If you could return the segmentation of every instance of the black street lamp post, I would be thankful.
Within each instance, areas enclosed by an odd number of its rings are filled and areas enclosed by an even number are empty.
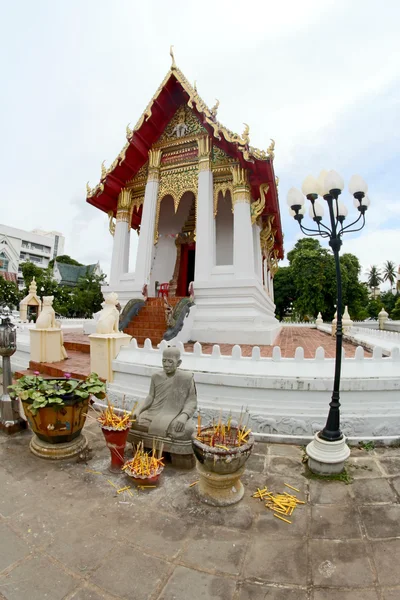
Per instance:
[[[353,176],[349,184],[349,189],[354,197],[354,204],[360,214],[351,224],[343,226],[348,213],[346,206],[338,199],[344,187],[343,181],[339,174],[334,171],[327,172],[322,171],[318,180],[309,175],[304,181],[301,192],[295,188],[290,189],[287,197],[290,213],[299,224],[301,231],[308,236],[319,236],[328,240],[334,256],[336,275],[337,314],[335,368],[333,390],[328,417],[324,428],[315,438],[316,442],[344,442],[334,447],[342,447],[342,451],[338,453],[338,458],[342,458],[345,444],[340,428],[340,386],[342,355],[342,340],[343,336],[342,325],[342,283],[339,253],[342,243],[343,234],[361,230],[365,224],[365,213],[370,203],[366,194],[368,187],[361,177]],[[322,456],[326,450],[326,445],[321,454],[317,451],[313,465],[316,472],[341,472],[345,460],[339,460],[334,467],[334,457],[329,461],[330,465],[327,469]],[[317,228],[310,229],[302,224],[305,211],[304,194],[310,202],[309,214],[315,223]],[[323,205],[317,201],[319,195],[327,202],[330,226],[322,222],[324,211]],[[311,446],[311,455],[313,451]]]
[[[16,351],[16,329],[9,317],[9,310],[6,306],[0,316],[0,356],[2,357],[3,377],[3,393],[0,399],[0,429],[10,434],[17,432],[26,427],[19,415],[18,410],[9,395],[8,388],[12,383],[11,367],[10,358]]]

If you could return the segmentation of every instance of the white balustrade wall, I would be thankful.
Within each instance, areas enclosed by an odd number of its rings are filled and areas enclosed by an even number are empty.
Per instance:
[[[304,359],[304,348],[297,348],[294,358],[282,358],[280,347],[273,347],[271,358],[262,358],[258,347],[253,347],[252,357],[243,357],[240,346],[234,346],[230,356],[222,355],[219,345],[214,346],[211,354],[204,354],[199,343],[195,344],[192,352],[185,352],[183,344],[178,343],[182,356],[182,369],[193,371],[197,390],[200,410],[205,421],[219,414],[220,410],[238,417],[242,410],[248,409],[250,425],[259,438],[287,441],[305,441],[311,438],[314,432],[323,428],[326,420],[333,383],[334,359],[326,358],[323,348],[318,348],[313,359]],[[365,357],[363,348],[358,347],[353,358],[343,355],[341,389],[342,415],[342,430],[352,440],[379,438],[388,443],[400,436],[400,349],[394,349],[390,358],[383,357],[381,348],[375,347],[372,357]],[[132,406],[135,401],[143,401],[149,390],[151,375],[161,368],[162,351],[166,344],[161,342],[159,349],[153,349],[150,340],[146,340],[144,347],[139,349],[135,339],[128,346],[123,348],[113,362],[114,380],[109,386],[109,396],[116,405]]]

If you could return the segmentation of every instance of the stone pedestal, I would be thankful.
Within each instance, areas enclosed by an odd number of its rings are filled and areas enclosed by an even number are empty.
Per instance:
[[[328,475],[341,473],[343,471],[345,462],[350,455],[350,450],[346,443],[346,439],[344,435],[341,440],[331,442],[321,439],[318,432],[312,441],[307,445],[306,452],[308,456],[308,465],[311,471],[320,475]]]
[[[69,459],[87,451],[88,447],[88,441],[84,434],[80,434],[77,438],[70,442],[56,444],[48,443],[39,439],[34,433],[30,443],[30,449],[33,454],[42,458],[53,460]]]
[[[112,334],[92,334],[88,336],[90,340],[90,364],[91,372],[94,372],[98,374],[100,378],[107,380],[109,382],[113,381],[112,361],[115,359],[122,346],[128,346],[132,336],[122,333],[114,333]]]
[[[60,328],[38,329],[30,329],[30,359],[35,362],[46,363],[58,362],[66,359],[65,350],[63,352],[63,343],[62,332]]]
[[[234,473],[222,474],[208,471],[196,460],[196,468],[199,475],[199,481],[196,487],[196,492],[200,500],[205,503],[214,506],[228,506],[239,502],[242,498],[244,494],[244,489],[240,479],[245,469],[244,465]]]

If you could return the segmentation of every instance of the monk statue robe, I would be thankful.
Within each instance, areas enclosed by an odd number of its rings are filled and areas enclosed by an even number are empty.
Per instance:
[[[193,373],[177,370],[181,363],[180,352],[176,347],[164,349],[163,356],[163,372],[152,374],[149,394],[140,408],[136,410],[133,416],[137,426],[152,435],[162,437],[168,436],[178,440],[189,440],[194,430],[194,425],[192,421],[192,417],[197,407],[197,399]]]

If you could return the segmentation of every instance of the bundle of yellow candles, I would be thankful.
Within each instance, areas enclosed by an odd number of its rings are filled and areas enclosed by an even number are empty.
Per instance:
[[[227,451],[240,446],[248,442],[251,429],[242,424],[242,413],[238,425],[232,425],[232,416],[230,415],[227,420],[223,423],[221,412],[217,424],[213,421],[212,425],[204,428],[201,425],[201,415],[199,410],[197,425],[197,439],[204,444],[209,446],[223,449]]]
[[[141,479],[150,479],[160,474],[164,467],[162,452],[163,446],[161,446],[157,454],[155,446],[154,445],[151,453],[146,452],[143,446],[143,442],[140,442],[136,448],[135,454],[132,459],[126,462],[122,469],[122,470],[127,472],[128,475]]]
[[[100,414],[96,420],[102,425],[100,426],[115,430],[124,430],[130,427],[132,422],[133,422],[132,415],[137,405],[136,402],[131,412],[124,411],[126,414],[117,413],[113,405],[109,401],[107,396],[107,406]]]
[[[271,492],[266,487],[262,489],[258,488],[252,497],[261,500],[267,500],[265,506],[269,509],[273,511],[275,517],[291,525],[292,521],[284,517],[283,515],[287,516],[291,516],[298,505],[302,505],[306,504],[295,496],[295,495],[284,492],[280,494],[275,494]],[[285,486],[299,493],[299,490],[290,485],[285,483]]]

